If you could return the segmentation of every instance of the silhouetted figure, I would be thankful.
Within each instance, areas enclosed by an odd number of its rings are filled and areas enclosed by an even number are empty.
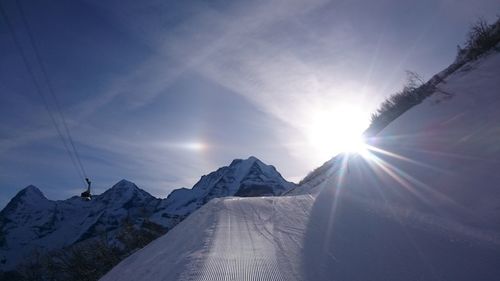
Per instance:
[[[88,185],[87,190],[81,193],[81,196],[83,199],[88,201],[91,200],[91,192],[90,194],[91,181],[87,178],[85,178],[85,182],[86,181]]]

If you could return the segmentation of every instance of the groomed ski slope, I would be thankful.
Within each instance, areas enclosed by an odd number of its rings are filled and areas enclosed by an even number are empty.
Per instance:
[[[319,176],[304,184],[296,195],[270,198],[230,198],[213,200],[193,214],[171,231],[123,261],[103,277],[101,281],[120,280],[152,281],[161,280],[435,280],[500,280],[500,54],[496,52],[466,65],[447,78],[438,88],[447,94],[437,93],[398,118],[369,143],[376,149],[362,155],[338,156]]]
[[[305,231],[308,213],[314,201],[311,195],[288,197],[284,201],[277,197],[215,199],[190,216],[166,235],[149,244],[145,249],[139,251],[121,263],[119,272],[111,273],[100,280],[296,280],[299,273],[294,265],[298,262],[296,255],[299,251],[302,236]]]

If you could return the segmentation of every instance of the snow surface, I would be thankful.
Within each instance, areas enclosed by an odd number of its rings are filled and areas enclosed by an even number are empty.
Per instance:
[[[233,198],[213,200],[193,214],[171,231],[123,261],[103,277],[100,281],[123,280],[320,280],[500,280],[500,54],[496,52],[463,66],[438,85],[438,92],[397,119],[369,142],[378,150],[365,155],[345,155],[334,158],[292,192],[293,196],[250,198]]]
[[[295,239],[305,231],[306,211],[299,214],[287,211],[299,208],[309,210],[313,201],[310,195],[290,197],[286,200],[281,200],[276,197],[215,199],[190,216],[166,235],[156,240],[120,264],[114,274],[108,274],[103,280],[159,280],[224,280],[221,273],[229,280],[294,280],[297,273],[294,267],[294,253],[299,250],[300,241]],[[282,270],[285,263],[289,263],[289,271]],[[295,251],[290,252],[290,247],[296,247]],[[284,242],[282,249],[278,246]]]

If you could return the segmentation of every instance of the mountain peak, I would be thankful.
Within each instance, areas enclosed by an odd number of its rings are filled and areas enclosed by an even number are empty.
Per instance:
[[[20,206],[26,205],[33,206],[41,206],[46,205],[41,202],[47,202],[49,201],[44,195],[37,187],[33,185],[29,185],[23,189],[18,192],[10,201],[7,205],[0,213],[8,213],[15,210]]]
[[[112,189],[115,188],[121,189],[128,188],[138,188],[135,183],[132,182],[125,179],[122,179],[114,185],[113,185]]]
[[[259,162],[263,162],[258,159],[258,158],[254,156],[251,156],[246,159],[234,159],[229,166],[235,166],[236,164],[243,163],[248,163]]]
[[[46,198],[42,192],[36,186],[32,185],[29,185],[23,189],[16,194],[18,195],[14,196],[18,198],[24,197],[35,198],[41,198],[46,199]]]
[[[136,196],[143,198],[154,198],[150,194],[145,191],[141,189],[134,183],[125,179],[122,179],[114,185],[109,189],[104,192],[100,200],[113,200],[117,202],[127,201]]]
[[[132,193],[136,190],[140,190],[139,189],[136,184],[132,182],[125,179],[122,179],[111,187],[111,188],[104,192],[104,194],[115,194],[121,196],[127,193]]]
[[[265,186],[270,190],[269,194],[279,195],[283,190],[287,190],[294,185],[286,181],[272,165],[267,165],[254,156],[251,156],[246,159],[236,159],[232,161],[230,165],[220,168],[214,172],[204,176],[193,186],[193,190],[199,190],[206,198],[202,199],[206,202],[211,198],[218,197],[233,196],[242,188],[253,188]]]
[[[249,156],[246,160],[247,161],[260,161],[257,157],[253,156]]]

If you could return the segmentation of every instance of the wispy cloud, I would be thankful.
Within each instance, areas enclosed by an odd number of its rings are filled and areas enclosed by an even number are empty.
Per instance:
[[[218,70],[231,60],[238,64],[246,60],[256,60],[269,59],[249,52],[250,48],[259,47],[254,44],[247,45],[251,39],[255,41],[258,36],[272,25],[315,9],[327,1],[279,1],[263,2],[241,5],[225,14],[209,7],[202,9],[198,7],[192,8],[197,11],[195,15],[187,21],[172,29],[149,33],[148,36],[156,39],[142,39],[157,44],[153,48],[156,54],[135,68],[126,77],[118,77],[104,93],[89,100],[81,105],[83,115],[87,115],[111,102],[117,97],[124,98],[134,107],[145,105],[152,101],[174,82],[183,73],[189,71],[200,71],[205,74],[210,69]],[[253,78],[243,72],[238,79]],[[270,56],[269,50],[264,50],[263,56]],[[130,27],[129,30],[136,32],[138,28]],[[115,18],[121,19],[122,15],[118,13]],[[247,72],[252,69],[240,69]],[[127,21],[122,22],[127,28]],[[160,42],[157,38],[164,38]]]
[[[314,1],[280,1],[241,3],[222,12],[207,5],[192,7],[193,16],[183,21],[173,28],[159,29],[142,34],[142,29],[129,24],[126,16],[117,11],[108,10],[124,28],[149,44],[155,53],[139,65],[130,67],[128,74],[115,77],[106,89],[69,109],[72,113],[70,123],[77,124],[100,111],[104,107],[118,100],[132,109],[148,105],[161,95],[183,74],[196,73],[245,98],[260,110],[277,118],[289,127],[283,139],[287,141],[291,153],[297,154],[297,146],[306,143],[305,129],[313,122],[314,114],[319,111],[329,111],[343,104],[354,104],[366,106],[369,113],[373,104],[370,86],[359,81],[351,76],[352,55],[345,51],[357,44],[349,25],[340,25],[329,31],[326,37],[321,27],[311,30],[300,19],[319,9],[329,1],[318,0]],[[297,33],[310,39],[315,45],[301,43],[294,33],[286,36],[290,29],[302,31]],[[280,38],[273,38],[275,31],[284,35]],[[296,134],[292,141],[289,136],[292,132]]]

